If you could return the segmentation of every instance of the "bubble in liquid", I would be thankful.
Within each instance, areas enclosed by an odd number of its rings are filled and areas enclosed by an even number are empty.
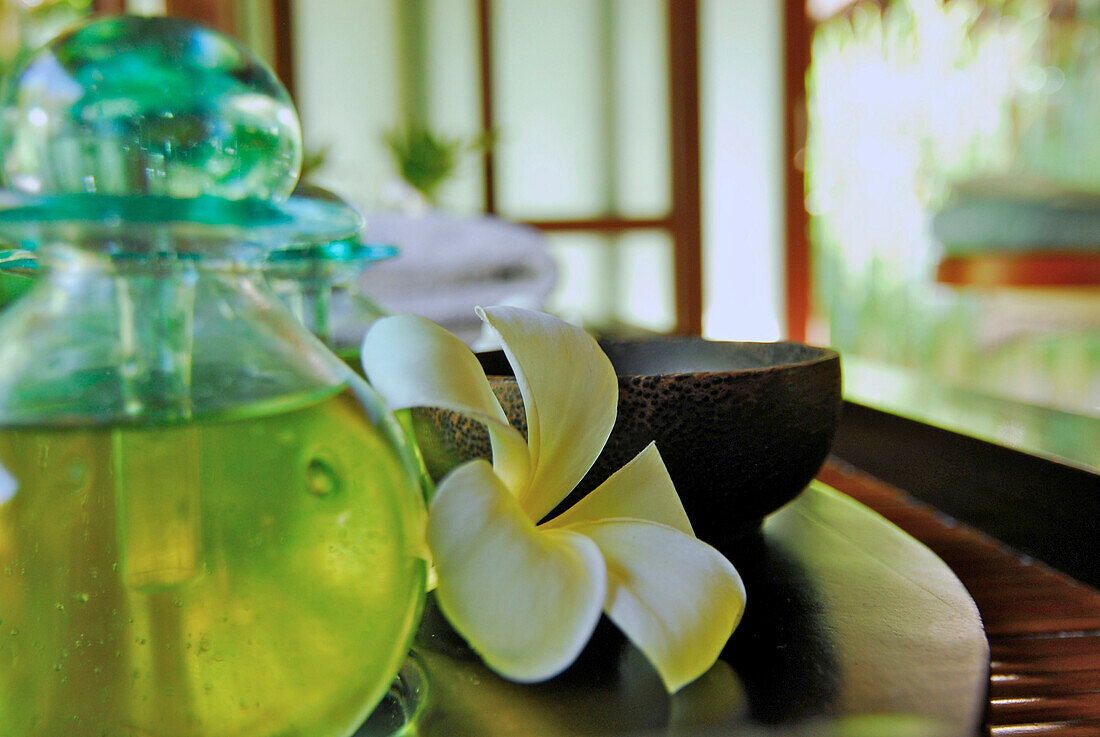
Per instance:
[[[87,485],[89,475],[86,468],[79,464],[74,464],[68,468],[68,481],[71,491],[75,492],[83,490]]]
[[[338,488],[339,484],[337,475],[329,462],[319,457],[314,457],[308,463],[305,476],[307,490],[316,497],[324,497],[334,493]]]
[[[288,93],[269,68],[238,43],[210,29],[180,18],[131,16],[97,19],[58,37],[33,54],[8,85],[0,104],[0,155],[4,184],[28,193],[158,194],[185,198],[208,194],[233,199],[250,197],[284,199],[297,183],[302,157],[302,129]]]

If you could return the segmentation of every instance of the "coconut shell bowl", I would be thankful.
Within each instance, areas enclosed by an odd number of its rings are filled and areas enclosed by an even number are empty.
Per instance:
[[[818,471],[832,445],[841,409],[841,375],[839,354],[829,349],[788,342],[758,343],[709,341],[698,338],[675,337],[645,340],[600,342],[619,375],[618,418],[604,450],[578,487],[561,505],[564,510],[637,455],[649,442],[656,442],[698,537],[719,548],[757,529],[765,517],[798,495]],[[487,433],[478,424],[440,410],[416,410],[413,416],[415,432],[430,471],[437,477],[461,460],[490,456]],[[521,395],[502,351],[477,354],[512,424],[526,432]]]

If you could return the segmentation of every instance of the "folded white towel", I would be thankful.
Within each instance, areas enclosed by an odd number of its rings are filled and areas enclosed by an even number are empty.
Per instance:
[[[545,238],[537,229],[486,216],[462,217],[431,211],[421,214],[374,213],[366,215],[365,241],[395,245],[401,250],[397,257],[379,263],[366,270],[360,278],[360,289],[391,312],[420,314],[440,324],[471,345],[476,343],[481,332],[481,325],[473,310],[478,305],[512,304],[535,309],[541,309],[556,280],[555,265],[548,252]]]

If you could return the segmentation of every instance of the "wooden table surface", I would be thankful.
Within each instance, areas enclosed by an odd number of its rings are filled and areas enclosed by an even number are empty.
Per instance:
[[[979,607],[989,641],[991,654],[988,705],[984,731],[993,737],[1069,737],[1100,736],[1100,592],[1011,550],[994,539],[943,514],[900,489],[887,484],[838,459],[830,458],[817,478],[865,504],[929,547],[951,567]]]

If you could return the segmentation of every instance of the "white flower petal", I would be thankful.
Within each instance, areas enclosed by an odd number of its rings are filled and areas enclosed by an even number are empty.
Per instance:
[[[460,413],[485,424],[489,431],[492,448],[494,469],[514,495],[528,486],[530,462],[527,445],[521,433],[511,426],[493,393],[475,356],[459,339],[425,318],[411,315],[398,315],[380,319],[373,324],[364,339],[361,356],[364,371],[373,386],[394,410],[416,407],[435,407]]]
[[[548,513],[576,486],[601,452],[615,422],[618,396],[617,376],[610,362],[589,334],[561,320],[542,313],[510,307],[478,309],[479,316],[499,335],[508,359],[514,370],[524,403],[528,427],[528,445],[532,464],[530,481],[525,492],[520,492],[520,503],[531,518],[537,522]]]
[[[740,577],[729,561],[709,545],[669,527],[644,521],[619,519],[573,525],[569,528],[589,537],[597,544],[607,564],[608,576],[605,612],[655,667],[670,692],[674,692],[704,673],[713,665],[743,614],[745,603],[745,590]]]
[[[611,518],[628,518],[645,520],[672,527],[688,535],[694,536],[688,517],[655,444],[651,443],[631,461],[613,474],[580,501],[562,514],[540,525],[541,529],[558,529],[569,525]]]
[[[606,568],[595,542],[579,534],[561,530],[544,532],[537,529],[485,461],[473,461],[452,471],[441,481],[431,506],[428,525],[428,540],[438,576],[437,602],[450,623],[494,671],[515,681],[530,682],[548,679],[570,666],[587,642],[599,618],[606,590]]]

